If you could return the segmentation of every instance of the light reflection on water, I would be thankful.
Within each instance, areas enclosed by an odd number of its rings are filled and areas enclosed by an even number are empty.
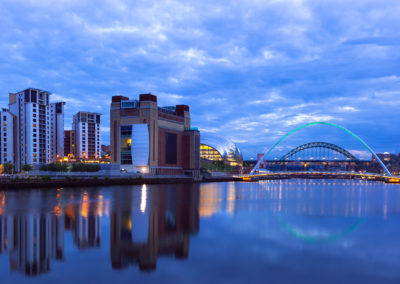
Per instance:
[[[13,191],[0,191],[0,272],[4,283],[20,282],[49,283],[69,283],[73,281],[92,281],[96,283],[107,283],[117,280],[122,283],[131,283],[133,279],[142,282],[237,282],[249,281],[265,283],[267,279],[273,282],[290,283],[335,283],[339,282],[356,283],[400,283],[400,248],[398,244],[399,234],[400,186],[360,181],[326,180],[288,180],[284,181],[267,181],[256,183],[217,183],[88,188],[76,189]]]

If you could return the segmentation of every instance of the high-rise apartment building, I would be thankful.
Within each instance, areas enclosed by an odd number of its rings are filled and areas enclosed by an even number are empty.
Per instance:
[[[79,112],[73,116],[73,130],[75,134],[75,157],[78,159],[96,159],[96,160],[101,158],[100,121],[100,114],[96,113],[86,112]]]
[[[62,160],[64,156],[64,108],[65,102],[58,102],[50,104],[50,133],[51,139],[50,156],[52,162],[56,162]]]
[[[4,164],[10,162],[14,167],[15,159],[14,155],[15,153],[15,146],[14,141],[16,133],[14,129],[15,117],[9,110],[5,109],[1,109],[0,114],[0,122],[1,126],[0,133],[0,164],[2,169]]]
[[[61,125],[57,123],[55,117],[51,115],[50,94],[49,92],[33,88],[29,88],[17,93],[9,93],[9,106],[10,112],[14,114],[16,118],[16,122],[15,126],[16,132],[16,151],[15,155],[16,159],[15,165],[17,171],[20,171],[22,166],[26,164],[36,165],[54,162],[52,154],[52,149],[51,144],[55,145],[64,139],[57,139],[57,135],[53,135],[52,141],[51,129],[52,121],[56,124]],[[55,146],[56,150],[59,147]]]
[[[190,173],[194,175],[199,175],[199,161],[200,135],[199,131],[191,128],[189,106],[185,105],[178,105],[170,107],[159,107],[157,104],[157,97],[151,94],[141,94],[138,100],[131,100],[127,97],[119,96],[112,97],[110,116],[110,124],[111,163],[121,164],[121,169],[135,172],[139,170],[143,172],[149,172],[153,174],[177,174]]]

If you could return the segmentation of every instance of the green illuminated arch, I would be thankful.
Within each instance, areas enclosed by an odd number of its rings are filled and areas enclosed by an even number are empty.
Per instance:
[[[280,225],[280,226],[296,238],[305,241],[312,243],[330,242],[335,241],[349,235],[353,232],[363,223],[364,223],[364,220],[358,220],[353,223],[347,228],[342,231],[342,232],[330,235],[329,236],[317,237],[305,234],[294,228],[287,223],[281,218],[276,218],[276,220]]]
[[[312,122],[300,126],[291,131],[285,135],[274,144],[270,149],[265,152],[263,158],[258,161],[256,165],[253,169],[250,174],[253,175],[254,173],[258,168],[262,160],[266,158],[270,152],[284,140],[289,136],[295,132],[296,132],[301,129],[312,125],[325,125],[332,126],[339,129],[344,131],[349,134],[363,145],[363,147],[369,151],[375,158],[379,163],[385,172],[388,176],[391,176],[391,174],[387,168],[372,149],[360,138],[355,134],[349,130],[343,127],[333,123],[325,122]]]

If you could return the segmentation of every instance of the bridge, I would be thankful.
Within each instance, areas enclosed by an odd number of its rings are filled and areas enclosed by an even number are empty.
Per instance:
[[[394,183],[400,183],[400,177],[394,177],[374,151],[358,136],[349,130],[339,125],[327,122],[315,122],[302,125],[289,132],[276,142],[272,147],[267,150],[248,175],[242,175],[241,178],[244,181],[251,181],[263,179],[307,178],[336,178],[357,179],[376,180]],[[328,165],[328,161],[362,163],[357,157],[342,147],[326,142],[312,142],[301,145],[293,149],[283,156],[278,160],[267,160],[269,154],[283,141],[292,134],[302,129],[314,125],[324,125],[336,128],[346,133],[351,137],[357,140],[375,159],[383,170],[384,174],[340,171],[330,172],[325,169],[314,171],[288,171],[274,172],[262,171],[260,168],[261,163],[271,162],[280,163],[300,161],[306,168],[309,162],[323,162],[324,165]],[[309,159],[304,159],[305,155]]]

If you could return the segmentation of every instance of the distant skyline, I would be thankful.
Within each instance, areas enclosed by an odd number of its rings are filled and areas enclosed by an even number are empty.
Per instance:
[[[203,1],[96,1],[2,0],[0,4],[0,86],[1,90],[0,107],[8,107],[8,93],[32,87],[53,92],[51,102],[65,101],[65,127],[71,129],[72,115],[81,110],[102,113],[102,144],[109,144],[109,108],[112,95],[121,95],[136,99],[142,93],[152,93],[158,97],[160,105],[189,104],[192,116],[192,126],[198,127],[202,133],[216,133],[232,139],[243,152],[246,159],[254,158],[266,148],[271,146],[283,135],[301,124],[317,121],[327,121],[341,125],[353,131],[363,139],[377,152],[400,152],[400,4],[399,0],[385,1],[356,0],[314,1],[289,0]],[[360,145],[339,131],[320,126],[316,126],[298,133],[280,147],[276,156],[305,142],[322,141],[335,143],[362,157],[370,157]]]

